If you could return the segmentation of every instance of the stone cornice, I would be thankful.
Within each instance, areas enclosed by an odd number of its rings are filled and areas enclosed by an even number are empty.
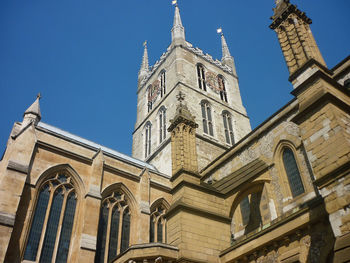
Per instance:
[[[312,20],[306,16],[306,14],[298,9],[297,6],[289,3],[289,0],[285,0],[282,4],[281,9],[279,9],[279,7],[274,8],[275,14],[270,18],[274,20],[273,21],[269,27],[274,30],[275,29],[291,14],[293,13],[295,14],[307,24],[311,24]]]

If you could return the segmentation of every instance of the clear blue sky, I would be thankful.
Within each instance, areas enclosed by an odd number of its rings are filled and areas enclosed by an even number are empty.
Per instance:
[[[61,0],[57,1],[37,0],[1,0],[0,8],[0,153],[4,150],[12,126],[15,121],[21,121],[23,113],[34,100],[38,92],[42,93],[41,105],[42,121],[127,154],[131,154],[132,134],[136,113],[136,100],[137,76],[143,51],[142,43],[147,39],[149,44],[150,65],[154,63],[166,49],[170,43],[174,9],[170,0],[139,0],[135,1],[107,0]],[[221,58],[220,39],[216,32],[217,27],[222,26],[232,55],[235,57],[243,102],[251,119],[252,128],[257,126],[292,98],[290,94],[292,87],[288,80],[288,74],[275,33],[268,28],[274,0],[245,0],[178,0],[187,40],[215,58]],[[291,0],[314,21],[311,28],[327,64],[331,68],[350,54],[350,21],[349,16],[350,0]]]

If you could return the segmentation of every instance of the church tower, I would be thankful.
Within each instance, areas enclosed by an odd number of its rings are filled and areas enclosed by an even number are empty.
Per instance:
[[[170,134],[166,131],[170,125],[169,121],[175,117],[177,101],[176,96],[180,92],[186,96],[186,105],[195,118],[198,127],[195,134],[198,159],[198,169],[200,170],[251,131],[249,119],[242,103],[234,61],[223,34],[220,30],[221,36],[222,60],[213,59],[209,54],[206,54],[200,49],[185,40],[185,29],[182,22],[178,5],[176,3],[173,25],[171,32],[172,41],[167,50],[153,66],[149,68],[147,44],[144,44],[144,53],[138,78],[137,101],[137,116],[133,138],[132,155],[136,158],[150,162],[160,171],[170,175],[172,171]]]

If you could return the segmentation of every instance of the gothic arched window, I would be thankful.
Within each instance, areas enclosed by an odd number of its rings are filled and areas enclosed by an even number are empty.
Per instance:
[[[166,136],[166,111],[165,107],[161,107],[160,111],[159,112],[159,143],[163,142],[165,140]]]
[[[225,82],[223,76],[219,75],[218,77],[218,81],[220,92],[220,96],[221,100],[226,101],[224,102],[228,102],[227,98],[227,94],[225,86]]]
[[[234,143],[234,136],[232,123],[232,119],[231,114],[225,111],[224,111],[222,116],[223,116],[224,129],[225,133],[226,143],[233,145]]]
[[[288,179],[290,187],[292,194],[293,197],[295,197],[303,193],[304,193],[304,187],[301,179],[299,170],[293,152],[290,148],[286,147],[285,149],[284,147],[282,158],[283,156],[283,162],[284,166]]]
[[[95,263],[105,263],[109,262],[119,254],[126,250],[129,246],[130,232],[130,227],[131,221],[130,210],[129,206],[124,194],[119,191],[115,191],[108,197],[103,200],[100,212],[97,241],[97,246],[96,250]]]
[[[205,73],[204,66],[200,64],[197,65],[197,70],[198,82],[199,88],[205,91],[207,90],[206,87],[205,77]]]
[[[203,125],[203,129],[204,133],[213,136],[213,125],[212,120],[211,109],[210,104],[206,101],[202,101],[201,103],[202,119]]]
[[[147,122],[145,128],[145,159],[149,154],[150,156],[151,150],[151,128],[152,126],[150,122]]]
[[[155,208],[151,211],[150,220],[150,242],[154,242],[165,243],[166,241],[166,219],[164,218],[165,212],[166,214],[166,209],[164,205],[161,204]]]
[[[75,189],[70,177],[65,172],[60,172],[44,182],[40,188],[37,202],[34,210],[34,214],[24,254],[24,260],[40,262],[67,262],[76,208],[77,198]]]
[[[165,72],[166,74],[165,70],[163,70],[160,75],[160,83],[161,93],[161,97],[163,97],[166,93],[166,87],[165,83],[166,77]]]

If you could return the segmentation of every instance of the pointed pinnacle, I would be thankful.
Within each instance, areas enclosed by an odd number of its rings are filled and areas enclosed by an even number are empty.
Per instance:
[[[144,52],[143,56],[142,61],[140,72],[140,73],[143,72],[148,72],[149,70],[148,54],[147,45],[147,41],[145,41],[143,45],[144,45]]]
[[[41,97],[40,92],[37,96],[36,100],[34,102],[24,113],[24,115],[28,114],[32,114],[37,115],[40,119],[41,117],[40,106],[39,101]]]
[[[231,58],[231,55],[227,44],[223,33],[221,31],[221,35],[222,49],[222,58]]]

